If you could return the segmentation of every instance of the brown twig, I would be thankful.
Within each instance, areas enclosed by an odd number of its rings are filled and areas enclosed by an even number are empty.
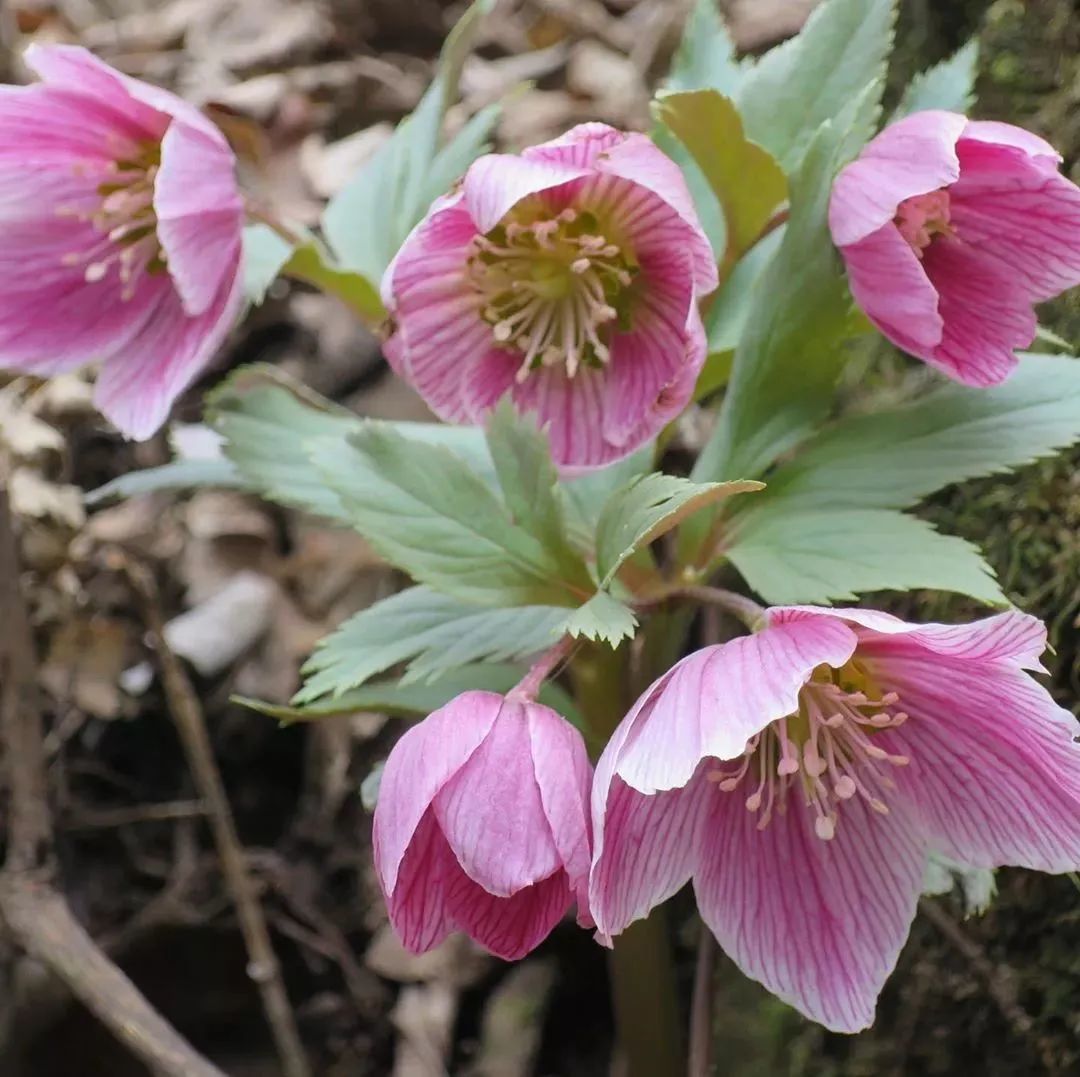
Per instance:
[[[713,1037],[714,988],[717,944],[710,930],[702,922],[700,930],[693,988],[689,1033],[688,1064],[688,1077],[710,1077]]]
[[[200,798],[205,804],[228,891],[233,899],[249,957],[248,974],[258,987],[285,1077],[310,1077],[310,1072],[263,910],[259,902],[209,738],[202,708],[185,669],[165,641],[164,624],[155,581],[146,567],[126,559],[124,565],[131,582],[143,600],[146,621],[158,656],[167,703],[179,736]]]
[[[0,637],[0,752],[8,793],[8,853],[0,877],[0,924],[17,948],[31,955],[48,968],[130,1049],[156,1073],[165,1077],[224,1077],[221,1071],[200,1056],[150,1005],[128,977],[110,961],[71,914],[63,897],[48,884],[52,863],[52,832],[48,809],[41,716],[38,706],[31,631],[19,584],[19,567],[14,527],[7,496],[0,483],[0,606],[6,622]]]

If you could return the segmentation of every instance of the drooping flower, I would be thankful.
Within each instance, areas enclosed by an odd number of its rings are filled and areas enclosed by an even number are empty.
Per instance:
[[[24,59],[43,81],[27,87],[0,86],[0,366],[46,376],[97,360],[103,363],[96,390],[96,404],[127,437],[146,439],[164,422],[174,399],[212,359],[241,308],[243,298],[240,268],[243,209],[235,178],[233,155],[220,131],[197,110],[172,94],[117,73],[81,47],[30,46]]]
[[[876,1000],[908,934],[930,851],[970,867],[1021,866],[1056,873],[1080,868],[1080,726],[1025,672],[1039,667],[1046,636],[1040,621],[1011,612],[965,626],[913,625],[874,611],[793,607],[770,610],[763,631],[691,654],[651,686],[625,718],[598,763],[593,791],[594,857],[589,906],[602,937],[617,934],[692,878],[698,907],[708,928],[743,971],[803,1013],[835,1031],[856,1032],[872,1022]]]
[[[705,356],[706,342],[696,299],[717,287],[714,256],[700,226],[680,169],[645,137],[591,122],[517,156],[492,153],[474,162],[458,189],[437,202],[405,243],[383,280],[384,299],[396,326],[386,346],[389,361],[441,418],[453,422],[478,422],[507,393],[521,411],[535,413],[548,428],[554,459],[569,470],[599,467],[639,448],[687,405]]]
[[[1017,127],[941,111],[917,112],[885,128],[839,176],[833,189],[829,213],[831,234],[846,263],[853,297],[880,331],[899,347],[967,385],[984,386],[1002,382],[1016,366],[1015,350],[1031,344],[1038,326],[1032,306],[1080,283],[1080,189],[1057,171],[1061,156],[1044,140]]]
[[[546,937],[577,898],[580,922],[589,923],[586,901],[590,854],[588,797],[591,769],[580,734],[553,710],[540,704],[475,690],[461,695],[408,731],[394,747],[383,772],[374,819],[375,865],[392,924],[405,945],[416,953],[435,947],[450,931],[463,931],[496,955],[512,961],[528,953]]]

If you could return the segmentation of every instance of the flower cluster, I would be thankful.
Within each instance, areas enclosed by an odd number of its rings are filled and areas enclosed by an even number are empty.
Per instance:
[[[408,733],[390,756],[376,811],[376,860],[392,920],[408,946],[425,950],[455,926],[503,957],[517,957],[538,944],[577,897],[579,922],[594,922],[602,941],[617,935],[691,880],[706,925],[741,969],[808,1016],[836,1031],[854,1032],[871,1024],[878,995],[907,937],[931,851],[972,867],[1022,866],[1048,872],[1080,870],[1080,749],[1077,724],[1026,671],[1039,669],[1046,631],[1035,618],[1012,612],[963,626],[913,625],[883,613],[857,609],[771,608],[761,631],[690,654],[645,691],[610,738],[591,781],[591,822],[580,809],[588,780],[581,739],[548,708],[474,692],[460,697]],[[587,894],[579,873],[591,847]]]

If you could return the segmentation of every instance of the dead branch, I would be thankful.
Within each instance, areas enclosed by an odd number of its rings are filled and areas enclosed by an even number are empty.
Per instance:
[[[235,906],[249,957],[248,975],[255,981],[286,1077],[310,1077],[310,1072],[264,914],[255,890],[246,856],[239,839],[225,789],[213,752],[201,706],[185,669],[165,641],[163,617],[154,578],[146,567],[125,558],[123,563],[131,582],[143,601],[146,621],[158,656],[167,703],[181,741],[200,799],[204,802],[219,855],[226,885]]]
[[[0,923],[14,947],[32,956],[54,973],[113,1033],[154,1071],[164,1077],[224,1077],[222,1072],[204,1059],[153,1009],[130,979],[104,955],[70,912],[63,897],[48,884],[52,863],[52,832],[48,809],[41,716],[38,705],[31,630],[19,583],[19,567],[15,531],[6,492],[0,486],[0,606],[6,623],[0,638],[0,757],[8,792],[8,854],[0,876]]]

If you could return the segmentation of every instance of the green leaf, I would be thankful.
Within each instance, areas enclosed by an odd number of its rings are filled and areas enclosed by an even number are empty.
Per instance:
[[[757,240],[770,217],[787,196],[787,181],[778,163],[768,152],[745,137],[742,122],[732,100],[714,90],[662,94],[653,103],[655,117],[677,136],[695,160],[723,208],[727,229],[726,263],[733,265]]]
[[[278,705],[243,696],[232,696],[234,702],[284,722],[309,721],[361,712],[375,712],[404,717],[430,714],[464,692],[474,690],[505,693],[515,686],[528,670],[518,665],[486,664],[458,668],[426,683],[392,680],[367,684],[335,698],[297,706]],[[538,700],[560,713],[578,728],[584,728],[582,716],[570,696],[558,684],[548,681],[540,689]]]
[[[563,560],[515,524],[495,493],[461,458],[443,447],[408,439],[386,424],[369,422],[349,437],[344,451],[339,444],[311,443],[312,458],[324,481],[341,500],[349,520],[385,558],[417,579],[446,593],[482,605],[574,605],[592,589],[587,573],[567,577]]]
[[[974,87],[978,71],[978,41],[973,38],[950,58],[915,76],[907,87],[892,117],[894,121],[917,111],[936,109],[966,113],[974,103],[975,97]]]
[[[646,546],[695,512],[728,496],[761,489],[763,484],[756,482],[738,482],[698,484],[686,479],[660,473],[653,473],[634,479],[611,496],[600,514],[596,535],[597,569],[602,589],[610,584],[625,561],[637,550]]]
[[[674,58],[671,70],[664,84],[665,89],[674,91],[693,90],[712,88],[728,95],[733,95],[754,63],[750,60],[737,60],[735,54],[735,46],[718,11],[717,0],[697,0],[686,24],[681,42]]]
[[[571,479],[563,480],[562,487],[565,495],[569,527],[580,545],[586,548],[592,547],[599,516],[608,499],[616,490],[636,476],[644,474],[651,470],[656,453],[656,444],[651,442],[629,456],[607,466]]]
[[[607,592],[602,590],[594,594],[591,598],[568,617],[562,627],[563,632],[575,638],[583,637],[595,641],[607,643],[615,649],[623,639],[633,638],[638,623],[636,617],[630,608]]]
[[[1080,362],[1070,357],[1029,354],[1021,357],[1016,372],[1001,385],[982,390],[951,384],[938,389],[925,398],[885,412],[847,418],[815,437],[794,460],[771,474],[768,491],[747,505],[746,516],[789,514],[794,509],[842,507],[903,508],[950,483],[1007,471],[1047,456],[1080,440]]]
[[[412,587],[359,611],[322,641],[305,666],[307,680],[293,702],[305,703],[326,695],[338,695],[401,663],[408,663],[403,683],[436,679],[459,666],[529,657],[551,646],[558,638],[558,630],[566,615],[566,608],[529,606],[501,609],[477,607],[424,587]]]
[[[878,84],[850,135],[856,141],[855,150],[870,137],[876,124],[887,59],[891,47],[895,12],[894,0],[825,0],[810,16],[800,34],[768,52],[743,79],[737,98],[747,135],[777,158],[789,173],[798,166],[822,123],[837,118],[873,82]]]
[[[186,459],[174,461],[162,466],[129,472],[84,495],[84,501],[87,506],[94,506],[115,498],[125,498],[165,490],[209,487],[250,488],[249,484],[228,459]]]
[[[323,216],[323,231],[341,264],[377,282],[413,226],[423,217],[431,202],[445,191],[483,150],[500,112],[496,106],[479,112],[446,147],[438,149],[444,113],[456,95],[460,72],[482,18],[493,6],[493,0],[479,0],[471,5],[448,36],[441,55],[439,74],[411,116],[407,117],[358,175],[330,202]]]
[[[310,446],[325,445],[327,455],[348,453],[347,436],[363,430],[366,420],[341,408],[269,366],[256,364],[240,369],[211,394],[208,411],[210,422],[225,439],[224,451],[244,480],[272,500],[347,523],[349,519],[336,493],[328,485],[310,457]],[[432,423],[402,422],[389,424],[406,438],[452,448],[489,482],[494,484],[494,469],[480,428]]]
[[[329,253],[314,236],[301,229],[297,230],[303,241],[293,245],[264,223],[258,223],[244,228],[244,260],[246,293],[250,301],[256,304],[262,303],[270,286],[277,277],[283,274],[309,283],[326,293],[337,297],[370,324],[378,324],[387,316],[376,286],[364,276],[335,265]]]
[[[849,302],[839,260],[828,236],[827,211],[832,179],[847,151],[845,130],[826,123],[811,146],[800,171],[792,180],[790,217],[779,250],[755,286],[735,356],[730,384],[713,434],[691,473],[695,481],[708,481],[735,474],[758,476],[780,455],[796,445],[831,408],[835,381],[846,358],[842,344],[849,330]]]
[[[829,603],[834,600],[851,601],[864,591],[934,589],[962,593],[993,605],[1007,602],[977,548],[958,538],[939,534],[927,522],[892,510],[874,509],[802,510],[737,521],[734,541],[726,553],[745,578],[748,584],[770,604]]]
[[[504,499],[516,524],[535,537],[558,560],[564,573],[579,579],[585,578],[587,571],[580,556],[569,544],[563,493],[559,486],[558,475],[552,459],[547,436],[538,429],[532,416],[519,416],[505,397],[490,417],[487,432],[487,441]]]

